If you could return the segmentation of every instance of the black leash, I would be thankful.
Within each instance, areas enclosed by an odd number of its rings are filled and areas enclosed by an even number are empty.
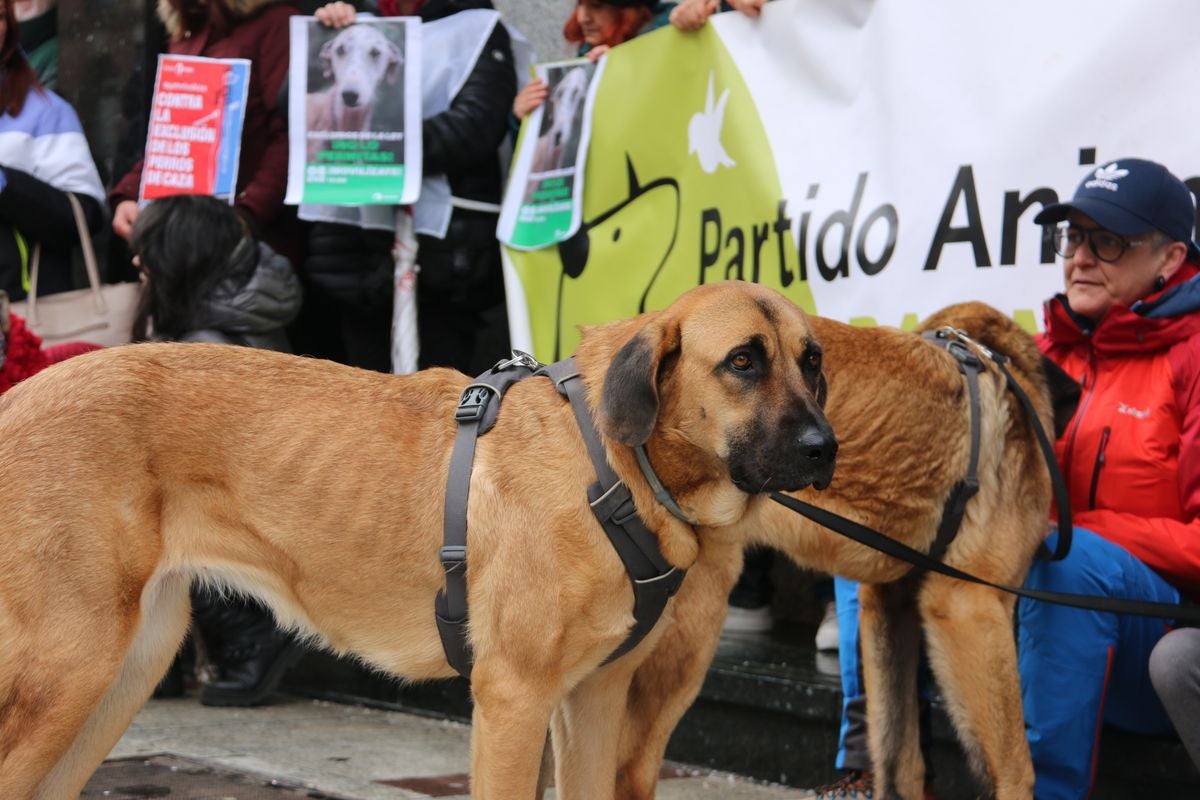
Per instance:
[[[1200,623],[1200,607],[1038,590],[995,583],[947,565],[937,558],[910,547],[862,524],[786,495],[773,492],[771,499],[827,528],[852,540],[924,570],[988,587],[1029,599],[1090,610],[1167,619],[1179,622]],[[974,369],[970,359],[981,365],[967,343],[977,348],[995,363],[1005,378],[1008,387],[1022,404],[1034,429],[1051,476],[1058,516],[1058,541],[1054,552],[1048,556],[1051,560],[1061,560],[1070,550],[1072,525],[1066,487],[1053,452],[1053,447],[1027,395],[1012,377],[1005,365],[1008,359],[971,340],[962,332],[946,328],[931,334],[946,342],[937,342],[955,356],[970,385],[970,374],[964,365]],[[956,531],[969,496],[962,500],[960,509],[953,501],[961,492],[955,491],[947,502],[947,510],[957,513]],[[946,518],[945,510],[937,541],[942,541]],[[972,393],[972,414],[976,413],[977,397]],[[976,452],[973,441],[971,463],[975,463]]]
[[[950,566],[866,526],[786,495],[772,493],[771,499],[827,528],[869,547],[925,570],[961,580],[986,586],[1022,597],[1079,608],[1200,623],[1200,607],[1067,593],[1051,592],[995,583]]]

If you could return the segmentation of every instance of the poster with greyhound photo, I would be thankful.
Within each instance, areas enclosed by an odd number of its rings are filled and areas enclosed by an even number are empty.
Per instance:
[[[513,248],[533,251],[568,239],[580,226],[583,178],[591,124],[591,107],[603,66],[603,58],[598,65],[585,59],[535,64],[535,74],[547,83],[547,100],[527,116],[500,215],[497,234],[500,240]]]
[[[341,205],[388,205],[413,203],[419,194],[421,179],[421,133],[420,19],[415,17],[378,18],[361,14],[353,24],[337,29],[325,26],[312,17],[292,17],[289,86],[289,167],[286,203],[318,203]]]

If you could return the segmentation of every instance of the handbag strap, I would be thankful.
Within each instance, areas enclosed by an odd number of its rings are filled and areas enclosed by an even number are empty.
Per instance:
[[[82,207],[77,197],[72,192],[64,192],[72,208],[76,224],[86,270],[97,312],[102,314],[107,313],[107,306],[103,296],[97,262],[91,236]],[[27,300],[28,323],[32,327],[37,326],[37,298],[41,248],[41,242],[36,242],[31,256],[30,285]]]

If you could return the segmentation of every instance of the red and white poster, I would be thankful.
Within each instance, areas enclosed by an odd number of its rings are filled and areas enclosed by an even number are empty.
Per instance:
[[[232,201],[235,189],[250,65],[246,59],[217,59],[163,54],[159,58],[154,89],[139,199],[145,201],[177,194],[205,194]]]

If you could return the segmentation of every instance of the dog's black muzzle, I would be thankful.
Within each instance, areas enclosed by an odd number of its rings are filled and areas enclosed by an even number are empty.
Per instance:
[[[814,414],[806,422],[793,426],[785,426],[792,431],[782,439],[779,435],[752,436],[731,451],[730,471],[733,482],[742,490],[751,493],[800,490],[811,485],[818,489],[826,489],[831,482],[835,466],[838,443],[830,425],[823,415]],[[764,433],[768,423],[760,422],[754,426]]]

